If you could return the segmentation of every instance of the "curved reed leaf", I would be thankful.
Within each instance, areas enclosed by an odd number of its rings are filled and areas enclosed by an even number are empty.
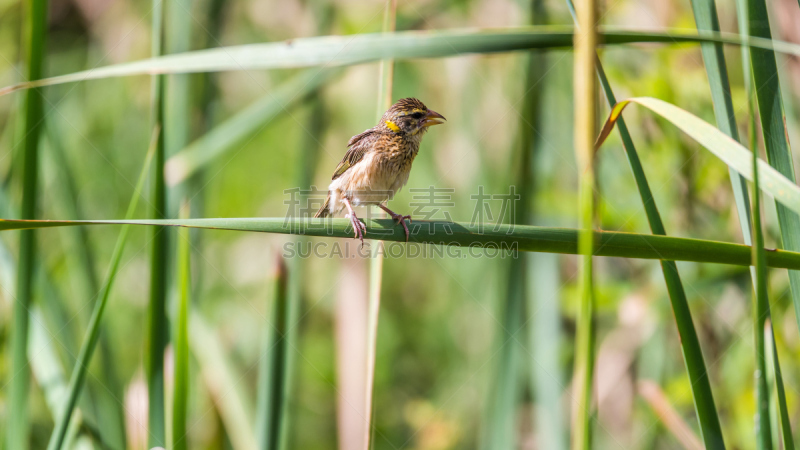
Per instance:
[[[701,43],[701,50],[709,82],[716,120],[718,128],[733,139],[739,141],[735,112],[733,108],[730,86],[723,48],[719,43]],[[745,244],[752,243],[750,217],[750,208],[746,183],[743,177],[733,169],[729,168],[731,181],[740,224]],[[692,7],[698,30],[702,30],[719,33],[720,29],[715,0],[692,0]]]
[[[129,230],[130,225],[124,225],[120,232],[112,255],[110,267],[99,298],[94,307],[87,331],[71,376],[67,400],[64,404],[64,409],[56,419],[56,424],[48,445],[48,450],[57,450],[62,448],[72,413],[83,385],[91,358],[98,341],[101,328],[100,324],[119,266]],[[155,152],[159,129],[156,128],[142,169],[126,213],[126,217],[129,221],[134,215],[148,171]]]
[[[436,221],[416,221],[409,225],[410,234],[409,242],[486,249],[488,256],[497,255],[502,251],[527,251],[568,254],[578,254],[576,229],[520,225],[499,225],[488,230],[483,225],[460,222]],[[751,262],[751,246],[717,241],[609,231],[594,231],[594,255],[615,257],[700,262],[749,266]],[[91,220],[79,221],[57,220],[0,220],[0,231],[87,225],[115,225],[174,226],[220,230],[259,232],[325,237],[352,238],[348,219],[308,219],[304,220],[279,218],[207,218],[202,219],[126,220]],[[366,219],[367,230],[366,238],[405,243],[405,232],[390,219]],[[800,269],[800,252],[769,250],[767,254],[767,267]]]
[[[64,83],[134,75],[301,68],[317,66],[327,67],[356,65],[387,59],[435,58],[458,56],[471,53],[494,53],[547,48],[567,48],[572,46],[573,32],[569,29],[537,26],[533,27],[518,27],[490,30],[452,30],[428,32],[420,31],[300,38],[282,42],[251,44],[202,50],[107,66],[31,82],[26,82],[0,88],[0,96],[19,90]],[[600,40],[605,45],[639,43],[658,43],[671,44],[709,42],[742,45],[773,50],[787,54],[800,55],[800,45],[768,39],[752,38],[744,40],[730,33],[642,32],[605,28],[601,30]]]
[[[636,97],[619,102],[612,110],[597,140],[595,147],[599,148],[611,132],[617,120],[626,106],[632,103],[636,103],[646,107],[664,118],[683,131],[729,166],[736,170],[749,180],[753,180],[753,160],[752,153],[739,143],[723,133],[718,129],[690,113],[676,106],[658,99],[646,97]],[[757,160],[761,189],[771,195],[780,203],[796,213],[800,213],[800,188],[775,169],[763,161]]]

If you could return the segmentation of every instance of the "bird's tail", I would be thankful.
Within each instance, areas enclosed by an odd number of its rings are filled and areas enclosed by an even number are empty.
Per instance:
[[[331,198],[330,193],[329,193],[326,198],[324,203],[322,206],[315,215],[314,218],[324,218],[332,215],[330,211],[330,204]]]

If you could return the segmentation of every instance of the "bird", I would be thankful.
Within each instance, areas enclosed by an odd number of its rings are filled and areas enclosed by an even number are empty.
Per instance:
[[[394,103],[382,116],[377,125],[351,138],[348,143],[346,153],[334,171],[325,201],[314,217],[321,218],[332,216],[346,209],[347,213],[344,217],[349,219],[354,230],[355,239],[360,239],[363,246],[366,225],[357,218],[353,206],[375,205],[387,212],[398,225],[403,224],[407,243],[409,236],[409,230],[405,220],[411,221],[411,216],[395,213],[385,204],[407,183],[413,161],[418,153],[423,136],[431,126],[444,123],[446,119],[440,114],[428,108],[417,98],[403,98]]]

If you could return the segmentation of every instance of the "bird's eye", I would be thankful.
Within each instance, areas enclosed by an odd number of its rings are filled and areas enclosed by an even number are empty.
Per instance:
[[[416,113],[411,114],[412,118],[417,119],[419,119],[423,117],[423,113],[419,112],[414,112]]]

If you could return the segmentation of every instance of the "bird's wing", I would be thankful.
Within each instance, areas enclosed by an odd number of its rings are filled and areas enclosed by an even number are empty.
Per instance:
[[[338,165],[331,179],[334,180],[342,175],[351,167],[360,161],[366,153],[372,146],[372,144],[379,135],[378,131],[374,129],[369,129],[362,133],[352,137],[348,143],[348,150]]]

